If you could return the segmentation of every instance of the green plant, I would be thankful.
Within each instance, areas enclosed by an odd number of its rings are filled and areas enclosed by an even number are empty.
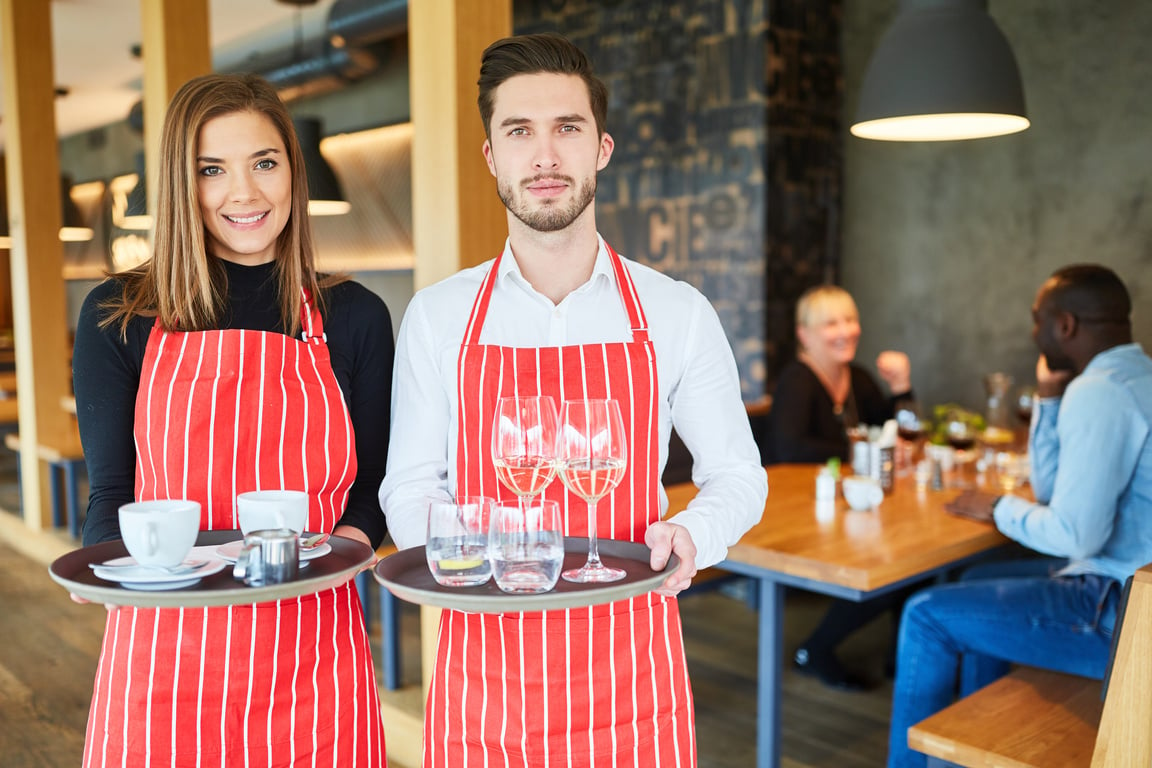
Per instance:
[[[961,421],[967,423],[978,434],[986,428],[986,422],[983,415],[955,403],[944,403],[933,407],[933,422],[929,437],[930,443],[942,445],[947,443],[946,436],[948,422]]]

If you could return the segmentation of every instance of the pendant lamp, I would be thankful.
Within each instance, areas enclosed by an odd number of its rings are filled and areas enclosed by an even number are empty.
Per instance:
[[[1017,63],[1009,43],[987,11],[987,0],[901,0],[897,17],[882,38],[871,59],[864,78],[852,134],[862,138],[896,141],[935,141],[980,138],[1016,133],[1030,126],[1026,115],[1023,89]]]
[[[293,123],[301,146],[307,176],[309,196],[309,213],[314,216],[347,214],[352,206],[344,197],[338,180],[333,170],[320,152],[321,122],[317,117],[294,118]]]

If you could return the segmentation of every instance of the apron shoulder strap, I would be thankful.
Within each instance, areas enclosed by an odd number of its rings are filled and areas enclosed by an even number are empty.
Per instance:
[[[494,284],[497,277],[502,256],[502,252],[494,261],[484,279],[474,302],[464,336],[464,344],[469,345],[478,345],[481,332],[488,309]]]
[[[311,295],[307,288],[301,287],[301,307],[300,311],[301,327],[301,338],[305,343],[321,344],[326,342],[326,336],[321,315],[318,308],[311,302]]]
[[[610,259],[625,310],[628,316],[634,342],[648,342],[648,328],[646,318],[630,273],[623,263],[622,259],[611,246],[605,243]]]

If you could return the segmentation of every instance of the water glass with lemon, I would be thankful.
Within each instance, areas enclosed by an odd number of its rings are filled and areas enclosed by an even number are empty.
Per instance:
[[[433,500],[429,501],[428,532],[426,550],[427,561],[433,577],[440,585],[453,587],[476,586],[486,583],[492,574],[488,545],[489,527],[493,503],[492,498],[476,496],[458,498],[454,500]]]

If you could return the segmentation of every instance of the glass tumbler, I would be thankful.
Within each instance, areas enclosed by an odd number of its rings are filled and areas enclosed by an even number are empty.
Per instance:
[[[428,533],[426,547],[427,562],[435,580],[443,586],[460,587],[481,585],[488,581],[492,571],[489,557],[488,536],[493,500],[486,497],[464,497],[454,500],[433,500],[429,501]]]
[[[540,500],[529,504],[499,503],[493,507],[489,538],[490,554],[494,578],[500,590],[510,593],[538,593],[550,591],[557,582],[564,559],[563,529],[558,502],[550,500]]]

